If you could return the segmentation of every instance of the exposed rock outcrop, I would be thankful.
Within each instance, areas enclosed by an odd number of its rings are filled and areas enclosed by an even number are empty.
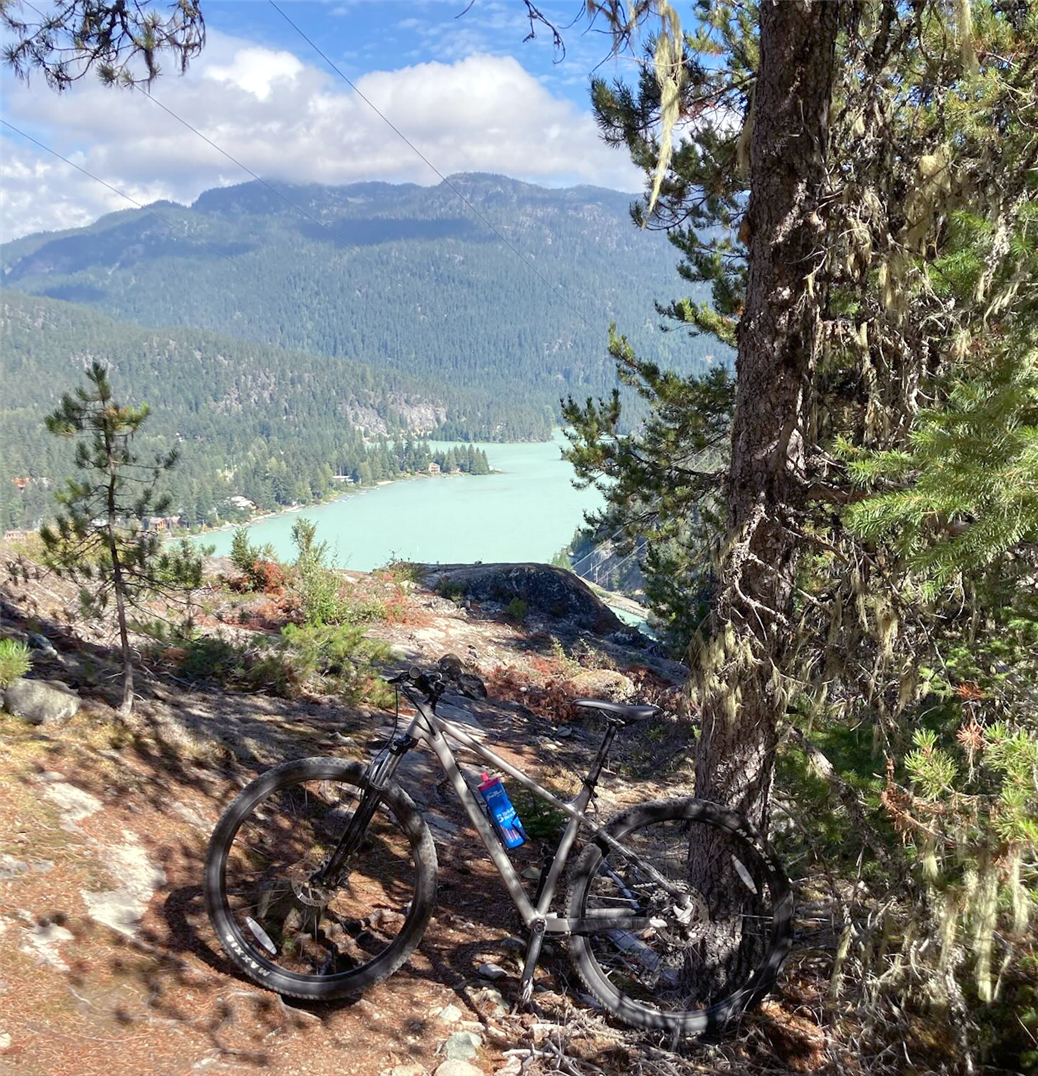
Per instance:
[[[624,625],[579,576],[548,564],[528,563],[476,564],[423,565],[426,584],[442,592],[463,594],[467,597],[483,601],[493,601],[506,605],[517,598],[526,602],[528,606],[556,619],[572,621],[576,626],[600,635],[606,635],[624,629]]]
[[[58,681],[45,681],[20,678],[12,682],[3,693],[3,705],[8,712],[31,724],[42,725],[64,725],[79,711],[80,698],[73,690]]]

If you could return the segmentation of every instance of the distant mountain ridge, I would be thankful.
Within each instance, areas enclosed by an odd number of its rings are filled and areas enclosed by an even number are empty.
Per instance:
[[[170,204],[112,214],[85,228],[26,237],[0,247],[4,285],[29,293],[83,304],[122,320],[149,326],[189,326],[284,348],[349,359],[488,396],[510,395],[538,413],[571,392],[578,396],[609,391],[616,379],[605,345],[608,326],[614,320],[642,354],[686,372],[700,367],[717,345],[657,331],[654,301],[674,298],[688,288],[675,275],[677,254],[662,235],[635,229],[628,214],[629,194],[585,186],[553,190],[489,174],[462,174],[434,187],[366,181],[341,187],[276,185],[277,190],[307,213],[307,217],[257,181],[205,191],[188,207]],[[526,265],[457,197],[452,184],[526,258]],[[473,427],[464,432],[493,437],[493,430]]]

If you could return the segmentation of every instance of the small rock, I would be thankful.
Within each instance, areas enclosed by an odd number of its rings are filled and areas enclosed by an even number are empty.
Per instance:
[[[500,947],[506,950],[520,952],[525,952],[528,947],[527,942],[519,938],[509,937],[504,939],[500,943]]]
[[[139,922],[142,912],[141,906],[135,895],[125,888],[102,892],[81,892],[89,914],[94,920],[126,936],[134,936],[139,928]]]
[[[541,868],[534,866],[530,866],[521,871],[521,877],[525,879],[534,881],[539,880],[542,872]]]
[[[460,1008],[453,1004],[448,1004],[438,1012],[437,1017],[442,1023],[452,1024],[456,1023],[462,1019],[463,1014]]]
[[[435,1071],[434,1076],[483,1076],[482,1071],[468,1062],[463,1060],[454,1059],[443,1062]]]
[[[481,1036],[470,1031],[458,1031],[451,1034],[443,1046],[443,1053],[448,1060],[454,1060],[469,1061],[478,1056],[482,1043]]]
[[[383,907],[377,907],[368,915],[368,921],[373,925],[377,927],[391,927],[403,921],[404,915],[400,912],[394,909]]]
[[[27,944],[22,947],[23,952],[34,954],[44,963],[60,971],[69,971],[68,966],[61,957],[59,947],[62,943],[73,940],[74,936],[70,931],[55,923],[35,924],[28,933]]]
[[[498,980],[507,976],[507,971],[495,963],[489,962],[479,965],[478,974],[483,978],[491,980]]]
[[[43,681],[18,678],[5,689],[4,704],[8,712],[31,724],[40,725],[64,725],[78,712],[81,702],[79,696],[65,685],[57,681]]]
[[[569,738],[573,735],[573,731],[569,726],[564,726],[557,729],[556,730],[555,734],[557,738],[565,739]]]
[[[502,994],[497,988],[477,983],[471,983],[461,988],[461,992],[473,1007],[479,1010],[480,1004],[489,1009],[491,1015],[498,1017],[506,1015],[508,1011]]]
[[[63,814],[65,822],[76,823],[96,812],[103,806],[102,801],[92,794],[62,780],[51,783],[43,790],[45,796],[57,805]]]
[[[391,1069],[383,1070],[380,1076],[427,1076],[427,1070],[421,1065],[417,1063],[411,1063],[395,1066]]]
[[[30,632],[27,636],[27,640],[29,645],[32,649],[52,657],[57,656],[57,651],[51,642],[44,636],[38,633]]]
[[[502,1067],[496,1070],[495,1076],[520,1076],[522,1068],[522,1060],[517,1056],[511,1056]]]
[[[5,881],[29,870],[29,864],[6,854],[0,855],[0,881]]]

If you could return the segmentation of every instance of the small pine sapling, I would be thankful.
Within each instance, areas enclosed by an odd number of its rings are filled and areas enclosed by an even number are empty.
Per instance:
[[[85,615],[98,616],[114,602],[119,633],[124,683],[119,711],[124,717],[132,711],[134,696],[133,663],[129,637],[128,614],[158,596],[173,598],[198,586],[201,581],[201,557],[187,542],[163,547],[156,532],[145,529],[146,517],[167,513],[171,499],[156,489],[161,477],[177,464],[177,451],[157,455],[151,463],[142,463],[132,444],[149,414],[148,405],[130,406],[116,403],[106,367],[96,361],[86,373],[87,385],[63,396],[59,408],[45,419],[48,430],[58,436],[76,438],[75,466],[80,474],[55,495],[61,509],[54,523],[41,528],[46,563],[56,572],[81,584],[81,599]]]

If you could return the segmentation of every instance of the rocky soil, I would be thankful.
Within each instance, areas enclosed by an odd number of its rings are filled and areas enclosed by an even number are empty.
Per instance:
[[[425,756],[410,754],[401,780],[427,813],[440,861],[439,907],[420,948],[401,972],[357,1001],[320,1005],[291,1004],[254,986],[231,967],[210,930],[202,900],[201,869],[210,830],[235,793],[265,767],[287,758],[323,754],[365,759],[385,741],[391,715],[321,697],[290,700],[190,686],[157,663],[143,665],[135,716],[122,722],[111,709],[117,691],[109,625],[77,623],[73,590],[58,580],[31,577],[2,587],[4,635],[43,634],[51,649],[35,648],[32,679],[60,682],[76,692],[82,703],[64,723],[38,725],[0,713],[5,748],[0,764],[0,929],[5,957],[0,975],[0,1072],[26,1076],[88,1076],[118,1072],[176,1076],[208,1072],[367,1076],[469,1076],[560,1071],[580,1073],[731,1071],[738,1049],[717,1047],[680,1059],[662,1044],[609,1025],[582,994],[557,949],[546,954],[532,1012],[515,1012],[523,943],[516,913],[459,806]],[[395,585],[405,614],[371,626],[406,661],[431,663],[447,650],[460,654],[487,681],[492,697],[479,702],[447,697],[442,712],[488,738],[500,752],[556,789],[573,793],[602,727],[567,704],[574,695],[602,692],[660,699],[672,709],[650,727],[623,733],[599,808],[603,815],[642,799],[687,793],[689,718],[679,708],[682,667],[611,637],[592,636],[537,612],[523,625],[510,622],[492,602],[450,600],[422,587]],[[818,1051],[818,1029],[780,998],[773,1013],[751,1018],[748,1034],[776,1065],[768,1027],[784,1029],[783,1067]],[[532,892],[546,845],[534,838],[514,856]],[[353,573],[353,586],[391,585]]]

